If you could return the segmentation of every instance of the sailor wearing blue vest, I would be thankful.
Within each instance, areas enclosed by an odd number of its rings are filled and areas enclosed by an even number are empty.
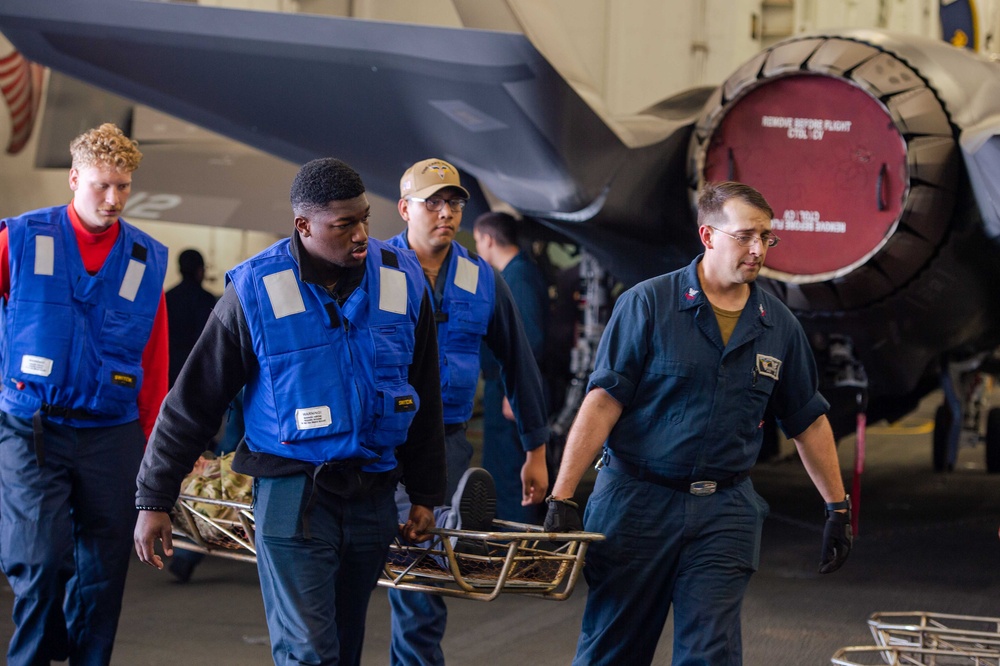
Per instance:
[[[444,445],[433,311],[423,289],[419,264],[412,252],[367,237],[370,208],[360,176],[345,163],[327,157],[305,164],[290,188],[295,234],[230,270],[222,296],[165,402],[138,474],[136,548],[141,561],[161,569],[164,563],[153,547],[159,540],[166,555],[172,554],[169,512],[178,495],[181,482],[210,440],[226,408],[244,385],[245,440],[238,445],[232,468],[253,477],[257,564],[275,664],[360,664],[368,602],[393,539],[400,530],[393,491],[402,476],[413,505],[402,529],[404,538],[418,541],[433,524],[432,507],[444,501]]]
[[[454,241],[469,196],[455,167],[442,159],[425,159],[408,168],[400,180],[399,214],[407,223],[407,229],[389,241],[394,247],[414,249],[423,271],[427,291],[433,298],[438,340],[447,455],[448,497],[452,497],[471,460],[472,448],[465,435],[467,421],[471,418],[479,374],[479,350],[484,342],[500,363],[503,382],[514,412],[525,457],[522,473],[522,504],[539,503],[544,499],[548,484],[545,451],[548,431],[541,377],[511,293],[499,274],[486,262]],[[433,665],[445,663],[440,644],[447,622],[447,609],[442,596],[416,592],[389,590],[392,613],[392,635],[390,657],[393,664]],[[491,516],[477,526],[459,525],[457,512],[445,507],[435,510],[438,526],[488,530]],[[396,494],[402,515],[406,512],[405,491]]]
[[[698,232],[705,251],[686,267],[635,285],[619,298],[599,345],[587,394],[570,431],[544,525],[547,530],[579,529],[579,517],[571,499],[583,474],[603,449],[597,479],[585,512],[585,529],[607,535],[588,550],[584,572],[589,588],[574,664],[651,664],[667,615],[673,608],[673,665],[680,666],[742,664],[740,609],[745,590],[758,564],[762,527],[768,504],[755,492],[749,473],[760,451],[765,408],[770,407],[783,431],[794,439],[801,460],[827,506],[819,573],[828,573],[842,566],[851,548],[850,516],[832,431],[825,414],[829,406],[819,391],[815,360],[800,324],[782,303],[754,283],[769,249],[779,241],[771,229],[773,212],[761,194],[743,183],[706,183],[698,200]]]
[[[13,618],[15,627],[7,655],[7,664],[42,664],[69,659],[72,664],[110,663],[130,556],[130,538],[136,518],[132,497],[142,452],[167,387],[167,322],[162,287],[167,264],[166,247],[118,218],[129,197],[133,173],[143,157],[136,144],[110,122],[76,137],[70,146],[73,161],[68,183],[75,194],[71,204],[29,212],[0,222],[0,291],[3,295],[2,388],[0,395],[0,541],[3,569],[14,593]]]

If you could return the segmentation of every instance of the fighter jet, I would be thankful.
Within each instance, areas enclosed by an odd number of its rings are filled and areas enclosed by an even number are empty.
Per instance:
[[[774,230],[783,243],[770,252],[761,283],[797,313],[813,343],[838,436],[853,430],[859,409],[871,420],[900,418],[941,385],[951,400],[938,411],[934,465],[943,470],[954,464],[958,424],[969,421],[973,378],[993,369],[993,353],[1000,342],[1000,184],[1000,66],[944,42],[869,30],[838,31],[796,37],[777,43],[740,66],[721,86],[696,88],[661,101],[627,122],[596,112],[522,33],[407,25],[358,19],[247,11],[135,0],[76,0],[72,3],[5,0],[0,9],[0,30],[28,59],[295,163],[335,154],[357,168],[373,192],[395,200],[399,175],[413,161],[434,154],[460,167],[474,198],[467,219],[500,200],[536,226],[578,244],[600,270],[585,273],[595,279],[607,273],[626,286],[688,263],[700,250],[692,204],[702,182],[734,178],[760,189],[775,208]],[[1000,472],[1000,410],[992,410],[985,433],[987,468]],[[600,326],[592,326],[583,347],[591,350]]]

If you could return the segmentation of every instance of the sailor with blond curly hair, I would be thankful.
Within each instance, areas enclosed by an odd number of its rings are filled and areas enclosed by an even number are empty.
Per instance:
[[[109,664],[117,627],[137,512],[134,506],[135,480],[145,444],[167,389],[168,352],[166,311],[162,288],[167,262],[167,248],[120,218],[142,155],[136,144],[110,122],[82,134],[71,142],[72,165],[68,183],[74,195],[70,204],[41,209],[0,221],[0,295],[3,309],[2,388],[0,392],[0,548],[3,570],[14,592],[13,618],[15,627],[7,655],[9,664],[36,664],[69,659],[72,664]]]

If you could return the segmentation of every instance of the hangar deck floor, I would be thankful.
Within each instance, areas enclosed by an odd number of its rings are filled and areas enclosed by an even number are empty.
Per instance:
[[[765,527],[760,570],[753,579],[744,605],[743,635],[746,666],[826,665],[837,647],[872,643],[865,622],[871,612],[910,611],[1000,616],[1000,477],[986,475],[983,448],[962,449],[956,471],[946,475],[931,472],[931,436],[927,424],[940,398],[932,395],[915,413],[892,428],[880,424],[869,429],[860,519],[860,537],[845,568],[829,577],[815,574],[822,529],[820,501],[797,459],[760,464],[752,473],[756,488],[771,503],[771,515]],[[170,575],[132,562],[113,664],[120,666],[268,664],[270,656],[255,568],[250,564],[208,557],[187,585],[176,584]],[[582,582],[569,600],[562,602],[504,596],[490,603],[449,599],[450,623],[444,646],[449,663],[456,665],[545,665],[570,663],[587,590]],[[389,610],[384,590],[373,592],[363,665],[388,665]],[[11,591],[5,584],[0,585],[0,643],[5,647],[11,632]],[[854,457],[854,439],[841,441],[841,460],[846,482],[850,483]],[[670,630],[667,626],[655,663],[669,664]]]

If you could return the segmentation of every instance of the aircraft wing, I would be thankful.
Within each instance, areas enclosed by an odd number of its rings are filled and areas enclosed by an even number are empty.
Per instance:
[[[337,155],[359,170],[371,191],[395,200],[399,177],[409,164],[431,155],[446,158],[472,177],[464,181],[482,207],[482,189],[583,245],[609,271],[627,285],[685,264],[701,250],[690,204],[700,182],[738,178],[762,191],[776,210],[775,231],[785,240],[770,255],[763,285],[778,295],[802,321],[821,366],[828,371],[840,342],[850,341],[867,373],[871,419],[902,416],[935,386],[948,359],[963,359],[996,347],[1000,338],[1000,263],[996,259],[1000,225],[1000,195],[994,174],[1000,163],[1000,71],[992,64],[941,42],[863,30],[804,36],[775,44],[742,65],[719,88],[690,91],[645,110],[669,128],[655,141],[629,148],[521,34],[127,0],[2,0],[0,30],[28,58],[297,164],[318,156]],[[834,428],[842,434],[854,422],[854,386],[842,383],[853,395],[834,409]]]
[[[450,160],[500,198],[521,210],[566,215],[597,206],[628,153],[620,140],[521,34],[445,28],[296,14],[280,14],[138,0],[80,0],[68,1],[5,0],[0,7],[0,29],[27,58],[298,164],[320,156],[337,156],[357,168],[372,191],[395,200],[401,173],[414,161],[432,155]]]

